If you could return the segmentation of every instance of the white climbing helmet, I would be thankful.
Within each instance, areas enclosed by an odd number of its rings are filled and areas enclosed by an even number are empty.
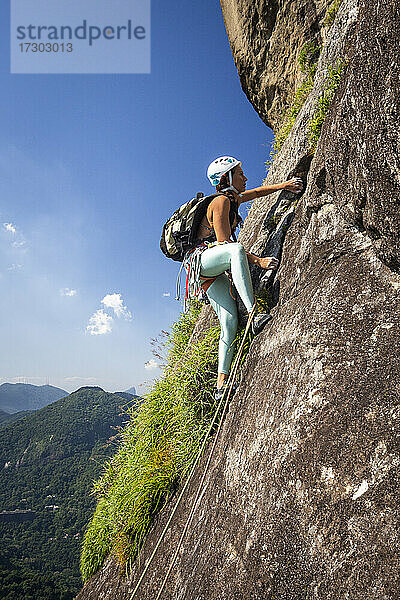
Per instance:
[[[225,173],[229,172],[229,181],[230,185],[227,189],[233,189],[237,193],[237,189],[232,186],[232,175],[231,170],[236,166],[242,163],[236,159],[232,157],[227,156],[223,156],[214,160],[209,166],[207,170],[207,176],[212,185],[217,186],[220,182],[221,178]]]

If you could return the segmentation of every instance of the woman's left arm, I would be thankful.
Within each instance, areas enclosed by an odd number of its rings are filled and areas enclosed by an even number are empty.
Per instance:
[[[253,199],[265,196],[279,190],[285,190],[297,193],[301,192],[303,188],[303,182],[301,178],[296,177],[282,183],[267,185],[245,191],[240,194],[239,199],[239,204],[253,200]]]

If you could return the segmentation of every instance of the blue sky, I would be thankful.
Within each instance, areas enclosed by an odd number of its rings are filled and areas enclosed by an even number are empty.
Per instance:
[[[82,385],[98,385],[110,391],[142,386],[161,373],[154,366],[150,340],[176,321],[182,306],[173,298],[178,264],[165,258],[158,248],[162,225],[176,208],[198,192],[213,192],[205,174],[208,164],[219,155],[232,155],[240,159],[251,188],[260,185],[265,174],[265,164],[273,132],[262,122],[243,93],[233,60],[218,1],[204,0],[200,3],[151,1],[151,74],[31,75],[10,74],[9,27],[8,2],[1,5],[0,69],[1,87],[0,134],[0,334],[2,342],[0,366],[0,383],[20,381],[41,385],[47,381],[70,392]],[[103,321],[99,329],[91,318],[96,313]]]

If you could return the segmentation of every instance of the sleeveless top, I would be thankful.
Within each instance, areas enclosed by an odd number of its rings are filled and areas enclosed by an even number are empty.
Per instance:
[[[231,234],[236,242],[235,228],[244,221],[243,220],[238,211],[238,204],[234,198],[232,192],[228,191],[225,193],[221,193],[221,195],[226,195],[230,201],[229,220],[231,228]],[[217,241],[215,231],[211,224],[212,233],[208,236],[204,238],[195,240],[199,243],[209,242],[211,243]],[[236,226],[233,225],[236,219]],[[204,228],[208,228],[207,226],[203,226]]]

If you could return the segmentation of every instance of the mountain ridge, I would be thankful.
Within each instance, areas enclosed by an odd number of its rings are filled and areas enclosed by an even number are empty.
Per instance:
[[[60,388],[49,385],[36,386],[32,384],[18,383],[6,383],[0,384],[0,409],[10,414],[25,410],[37,410],[48,404],[68,395],[68,392]]]

